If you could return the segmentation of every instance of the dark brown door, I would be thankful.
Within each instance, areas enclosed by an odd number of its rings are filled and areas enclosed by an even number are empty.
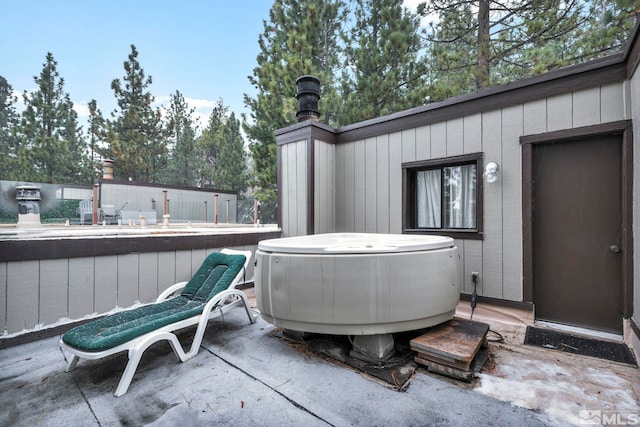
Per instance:
[[[621,332],[623,314],[621,184],[621,138],[616,135],[576,141],[540,144],[533,146],[533,300],[537,319],[613,332]]]

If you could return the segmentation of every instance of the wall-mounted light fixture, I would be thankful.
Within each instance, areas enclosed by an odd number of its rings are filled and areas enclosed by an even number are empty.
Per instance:
[[[496,181],[498,177],[499,165],[495,162],[489,162],[485,165],[483,177],[484,177],[485,182],[492,183]]]

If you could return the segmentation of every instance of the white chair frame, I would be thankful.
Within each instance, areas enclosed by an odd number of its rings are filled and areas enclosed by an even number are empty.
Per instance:
[[[60,340],[60,348],[73,356],[68,361],[65,372],[70,372],[75,368],[80,358],[92,360],[106,357],[124,351],[128,351],[128,362],[114,394],[117,398],[126,393],[143,354],[152,344],[164,340],[168,341],[179,360],[184,362],[195,356],[198,352],[209,320],[220,316],[241,304],[243,305],[248,316],[251,324],[255,323],[258,315],[250,309],[250,305],[246,295],[243,291],[236,288],[244,274],[252,256],[252,251],[241,251],[224,248],[221,252],[227,254],[240,254],[246,257],[244,267],[234,279],[227,290],[220,292],[206,304],[201,314],[165,326],[150,332],[118,346],[106,350],[94,352],[80,350],[69,345]],[[197,323],[198,326],[189,351],[185,352],[174,332]],[[185,281],[172,285],[160,294],[154,303],[165,301],[178,295],[188,282]]]

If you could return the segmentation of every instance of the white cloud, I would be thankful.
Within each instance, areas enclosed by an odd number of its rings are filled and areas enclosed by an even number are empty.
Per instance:
[[[185,102],[189,105],[190,108],[195,108],[193,115],[194,121],[198,124],[201,129],[207,126],[212,110],[218,105],[218,101],[209,100],[205,99],[185,98]]]
[[[82,118],[89,117],[89,109],[87,103],[83,101],[78,103],[74,102],[72,109],[78,114],[78,118]],[[13,96],[15,96],[17,100],[14,105],[17,113],[22,113],[25,109],[25,105],[23,95],[23,93],[15,90],[12,91]],[[26,92],[30,95],[35,92],[35,89],[32,89]]]
[[[215,107],[218,105],[218,101],[203,99],[189,98],[185,98],[185,102],[191,107],[195,108],[197,110],[207,110],[211,111]]]
[[[410,10],[415,13],[419,4],[424,3],[429,3],[429,0],[404,0],[403,5]],[[431,23],[435,24],[439,22],[439,19],[437,15],[428,15],[421,18],[421,26],[428,27]]]
[[[162,95],[164,96],[154,96],[154,102],[151,104],[155,106],[160,106],[162,105],[166,107],[169,105],[170,101],[170,96],[166,96]]]
[[[16,112],[20,113],[25,110],[25,106],[22,92],[16,91],[17,90],[12,90],[12,94],[16,99],[17,100],[15,104],[14,105],[16,109]]]
[[[79,118],[89,117],[89,109],[86,103],[74,103],[73,105],[73,109],[77,114]]]
[[[185,97],[184,99],[188,109],[194,108],[194,111],[192,117],[194,121],[199,127],[201,129],[207,125],[210,115],[214,108],[218,105],[218,101],[203,99]],[[153,105],[157,107],[161,107],[161,112],[164,118],[166,117],[170,102],[171,96],[156,96]]]
[[[427,1],[425,0],[404,0],[403,2],[404,6],[415,12],[417,8],[417,7],[420,3],[424,3]]]

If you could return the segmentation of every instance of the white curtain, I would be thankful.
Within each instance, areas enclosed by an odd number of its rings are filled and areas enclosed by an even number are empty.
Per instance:
[[[417,227],[422,228],[441,228],[441,169],[421,171],[417,172]]]
[[[444,197],[443,201],[444,217],[444,228],[472,229],[476,228],[476,165],[465,165],[463,166],[447,167],[443,169],[444,181]]]

